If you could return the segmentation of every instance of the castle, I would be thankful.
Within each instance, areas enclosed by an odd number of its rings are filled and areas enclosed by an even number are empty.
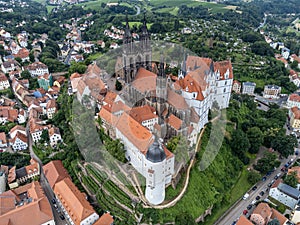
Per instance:
[[[152,61],[152,51],[149,31],[148,31],[145,16],[144,18],[138,42],[133,41],[132,34],[127,19],[123,42],[122,61],[122,71],[116,74],[118,80],[122,81],[126,85],[120,95],[109,90],[104,99],[99,114],[103,122],[103,126],[112,138],[119,138],[124,145],[126,152],[126,158],[135,169],[146,178],[146,191],[145,195],[150,204],[157,205],[164,201],[166,185],[170,184],[175,173],[176,166],[175,155],[166,148],[164,143],[172,137],[180,135],[186,137],[190,146],[196,145],[197,135],[208,121],[208,114],[214,103],[220,109],[228,107],[233,79],[232,65],[230,61],[215,62],[211,59],[194,56],[187,56],[183,61],[178,76],[166,75],[166,64],[162,55],[157,67]]]

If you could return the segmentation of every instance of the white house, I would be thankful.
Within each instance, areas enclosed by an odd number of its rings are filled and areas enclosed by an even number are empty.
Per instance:
[[[0,135],[0,150],[5,150],[8,146],[6,136],[7,135],[3,132],[1,132]]]
[[[25,110],[21,109],[19,111],[18,118],[17,119],[19,124],[22,124],[26,122],[27,114],[27,112]]]
[[[253,95],[254,93],[254,89],[255,91],[256,84],[252,82],[243,82],[242,85],[242,94],[244,94]]]
[[[31,64],[26,67],[26,68],[30,73],[32,77],[35,77],[43,75],[46,73],[49,74],[49,72],[48,67],[44,64],[40,62],[35,62]]]
[[[3,90],[9,88],[10,86],[8,79],[5,75],[5,74],[0,73],[0,90]]]
[[[276,99],[280,97],[279,96],[281,92],[281,87],[280,87],[276,85],[265,85],[264,90],[263,97],[266,98]]]
[[[52,147],[56,145],[61,142],[62,142],[61,134],[60,133],[59,128],[55,127],[53,127],[48,130],[48,131],[50,142],[50,144]]]
[[[294,209],[298,202],[300,197],[300,191],[286,184],[282,183],[279,183],[282,181],[278,180],[277,180],[271,188],[269,192],[269,196],[275,199],[291,209]]]
[[[27,136],[20,132],[17,132],[15,136],[10,140],[10,144],[12,147],[14,151],[18,151],[25,150],[28,148],[28,140]]]
[[[300,96],[297,94],[292,94],[290,95],[289,96],[287,102],[287,107],[290,108],[294,107],[295,106],[299,108],[300,108]]]
[[[48,101],[46,105],[45,112],[47,116],[48,119],[52,119],[54,114],[57,112],[57,108],[55,99],[52,99]]]

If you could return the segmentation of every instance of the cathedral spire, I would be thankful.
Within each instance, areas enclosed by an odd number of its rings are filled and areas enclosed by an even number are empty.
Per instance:
[[[132,41],[132,35],[130,29],[130,28],[128,20],[128,15],[126,11],[126,24],[124,36],[123,43],[126,44],[131,43]]]
[[[161,53],[160,63],[159,68],[159,77],[161,77],[165,78],[166,77],[165,70],[165,66],[163,54]]]

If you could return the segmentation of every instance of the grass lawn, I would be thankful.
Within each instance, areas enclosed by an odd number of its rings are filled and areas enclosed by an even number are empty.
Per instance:
[[[101,8],[101,3],[113,3],[118,1],[116,0],[95,0],[93,1],[89,1],[78,4],[76,5],[79,6],[84,6],[84,7],[96,10]]]
[[[88,59],[92,60],[96,60],[103,55],[101,54],[103,53],[97,53],[93,54],[89,56],[88,55]]]
[[[48,14],[51,13],[52,9],[56,7],[57,6],[48,5],[46,6]]]
[[[168,12],[174,15],[177,15],[179,7],[179,6],[184,5],[186,5],[190,7],[197,6],[201,5],[202,6],[209,9],[212,13],[223,13],[229,10],[236,10],[236,7],[234,6],[228,6],[220,4],[212,3],[208,2],[204,2],[193,0],[163,0],[165,1],[159,0],[150,0],[150,4],[156,7],[165,5],[168,8],[159,9],[158,12]]]

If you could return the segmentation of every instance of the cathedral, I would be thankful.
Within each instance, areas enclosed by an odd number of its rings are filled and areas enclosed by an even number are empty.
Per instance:
[[[152,51],[150,37],[145,17],[144,17],[139,35],[139,40],[134,42],[127,18],[123,41],[122,58],[122,72],[116,74],[124,85],[122,92],[118,93],[108,92],[103,101],[103,105],[100,110],[99,115],[103,121],[103,125],[112,138],[119,138],[124,145],[128,161],[136,170],[146,178],[146,188],[145,195],[150,204],[157,205],[163,203],[165,196],[165,187],[172,182],[173,177],[179,169],[175,161],[176,156],[165,147],[165,143],[174,136],[182,136],[187,138],[189,146],[195,146],[198,134],[208,121],[208,114],[213,105],[221,109],[228,107],[233,79],[232,66],[230,60],[215,62],[209,58],[203,58],[195,56],[186,56],[181,64],[178,76],[166,74],[166,64],[162,53],[159,62],[152,62]]]

